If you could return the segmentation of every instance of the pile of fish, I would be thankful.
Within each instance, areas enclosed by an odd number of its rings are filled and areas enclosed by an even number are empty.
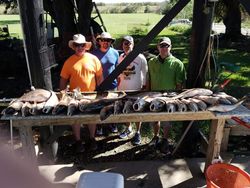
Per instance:
[[[32,115],[49,114],[56,115],[61,114],[65,114],[69,116],[76,114],[81,114],[100,113],[100,119],[104,120],[113,114],[113,115],[139,112],[163,112],[170,113],[192,111],[192,112],[203,111],[212,111],[225,112],[233,110],[241,104],[244,100],[244,98],[238,101],[237,99],[223,92],[213,93],[211,90],[202,88],[193,88],[180,93],[170,92],[135,92],[113,91],[108,91],[100,93],[96,92],[85,92],[83,93],[76,89],[72,92],[65,90],[58,93],[42,89],[36,89],[24,94],[23,96],[11,102],[7,108],[2,111],[2,115],[13,115],[15,116],[20,115],[24,117]]]

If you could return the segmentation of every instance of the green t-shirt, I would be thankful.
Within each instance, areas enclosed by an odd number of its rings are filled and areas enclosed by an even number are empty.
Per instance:
[[[176,85],[179,84],[183,84],[186,78],[186,73],[184,65],[181,61],[172,55],[171,55],[165,59],[164,62],[160,62],[158,58],[158,56],[153,58],[149,60],[148,65],[148,67],[150,79],[151,90],[167,90],[176,89]]]

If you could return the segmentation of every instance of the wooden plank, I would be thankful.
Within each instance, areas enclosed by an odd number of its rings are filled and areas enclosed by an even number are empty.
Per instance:
[[[225,119],[214,119],[216,120],[212,120],[210,130],[209,142],[209,146],[207,152],[205,167],[205,168],[204,172],[210,164],[211,164],[213,159],[218,158],[219,158],[220,152],[220,148],[223,135],[224,126],[225,122]]]
[[[236,125],[232,127],[231,128],[230,135],[239,136],[245,136],[250,135],[250,129],[249,129],[246,127],[240,125]]]
[[[229,138],[230,128],[224,128],[223,132],[223,136],[221,144],[221,151],[223,152],[227,151],[227,149]]]
[[[113,123],[136,122],[143,122],[166,121],[177,121],[200,120],[208,120],[217,118],[211,112],[205,111],[196,112],[168,113],[135,113],[127,114],[113,115],[101,122],[99,114],[87,114],[83,115],[65,116],[67,115],[59,116],[39,116],[19,117],[21,116],[2,117],[2,120],[13,120],[13,126],[17,127],[25,125],[28,126],[33,126],[56,125],[63,125],[80,124],[103,123]]]

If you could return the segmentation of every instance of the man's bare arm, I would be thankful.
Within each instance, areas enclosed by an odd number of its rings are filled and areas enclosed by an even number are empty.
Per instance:
[[[100,76],[96,76],[96,83],[98,87],[102,82],[103,80],[103,76],[101,74]]]

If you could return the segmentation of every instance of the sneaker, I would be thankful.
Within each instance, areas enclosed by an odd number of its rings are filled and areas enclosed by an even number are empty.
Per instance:
[[[158,136],[154,136],[152,140],[150,141],[148,145],[150,146],[148,147],[157,147],[157,146],[159,143],[159,137]]]
[[[161,153],[168,154],[170,154],[169,148],[169,144],[167,139],[162,139],[161,145],[160,148]]]
[[[140,133],[135,133],[134,138],[133,136],[132,144],[136,145],[140,145],[141,143],[141,137]]]
[[[80,141],[76,141],[75,145],[76,147],[76,153],[83,153],[85,150],[85,148],[82,142],[83,141],[78,140]]]
[[[111,133],[118,133],[118,130],[117,125],[112,124],[109,126]]]
[[[133,133],[132,129],[131,131],[128,129],[127,129],[119,135],[119,138],[123,139],[128,138],[129,135],[133,134]]]
[[[97,143],[95,139],[96,138],[91,138],[90,141],[89,149],[93,151],[97,150],[98,146],[97,147]]]
[[[97,127],[96,132],[97,137],[98,136],[102,136],[103,135],[103,131],[102,127]]]

